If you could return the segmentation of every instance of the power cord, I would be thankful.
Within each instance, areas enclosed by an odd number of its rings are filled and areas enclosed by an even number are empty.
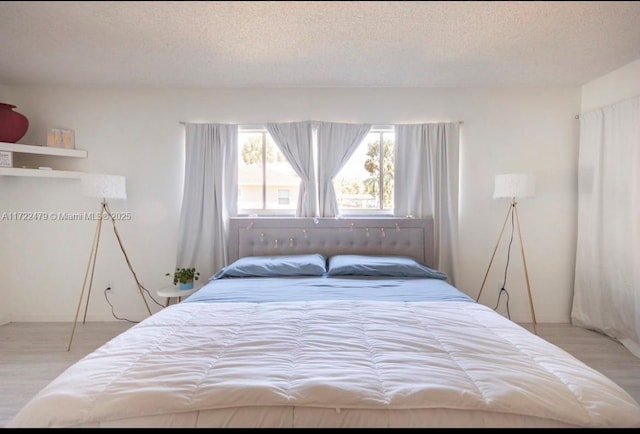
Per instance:
[[[115,220],[107,204],[105,202],[104,209],[110,217],[112,222],[113,230],[117,239],[120,248],[125,258],[128,267],[132,274],[137,285],[140,290],[145,292],[150,299],[157,305],[162,308],[165,306],[158,302],[151,294],[140,282],[133,268],[126,252],[123,245],[116,226],[115,224]],[[116,319],[120,320],[124,320],[133,323],[138,323],[138,321],[135,321],[124,318],[120,318],[115,314],[113,306],[108,299],[107,294],[108,289],[104,289],[104,295],[107,302],[111,307],[112,314]],[[148,310],[151,316],[151,310],[150,310],[146,300],[143,295],[143,300]]]
[[[511,219],[511,235],[508,247],[507,255],[507,259],[505,267],[503,283],[500,289],[496,305],[494,308],[495,311],[498,308],[502,294],[504,293],[506,296],[506,305],[507,315],[508,319],[511,319],[510,315],[509,304],[509,294],[505,287],[506,287],[508,266],[509,266],[510,254],[512,244],[514,235],[514,212],[513,208],[516,204],[512,204]]]
[[[112,304],[109,300],[107,294],[111,288],[107,287],[104,291],[104,295],[105,299],[111,308],[111,312],[113,317],[118,320],[125,321],[136,324],[140,322],[141,321],[136,321],[125,318],[121,318],[116,315],[114,310],[114,306]]]

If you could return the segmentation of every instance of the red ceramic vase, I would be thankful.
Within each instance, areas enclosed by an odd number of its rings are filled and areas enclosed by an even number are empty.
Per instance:
[[[14,105],[4,103],[0,103],[0,142],[16,143],[26,134],[29,124],[28,119],[20,113],[13,111]]]

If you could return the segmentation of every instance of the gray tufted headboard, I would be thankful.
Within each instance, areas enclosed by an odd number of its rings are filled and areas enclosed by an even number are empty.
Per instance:
[[[430,267],[434,267],[433,220],[429,218],[419,219],[403,218],[293,218],[237,217],[230,219],[229,262],[233,262],[239,258],[249,256],[319,253],[329,256],[340,254],[398,255],[412,257]]]

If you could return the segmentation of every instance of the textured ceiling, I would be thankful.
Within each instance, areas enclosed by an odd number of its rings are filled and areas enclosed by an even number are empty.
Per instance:
[[[578,86],[640,58],[640,2],[415,2],[325,1],[275,2],[166,2],[154,1],[4,2],[0,2],[0,85],[45,84],[81,86],[215,87],[378,86]]]

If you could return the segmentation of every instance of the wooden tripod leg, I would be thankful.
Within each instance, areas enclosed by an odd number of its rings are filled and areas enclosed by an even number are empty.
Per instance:
[[[514,208],[516,219],[517,226],[522,257],[524,268],[525,277],[527,288],[530,307],[533,324],[534,334],[537,334],[536,323],[537,323],[535,313],[530,286],[527,265],[525,257],[524,248],[522,240],[519,218],[517,210],[517,204],[514,204]]]
[[[77,307],[67,351],[70,351],[75,331],[84,293],[86,287],[87,279],[89,275],[89,271],[91,266],[95,267],[95,261],[97,254],[100,232],[101,225],[101,221],[98,221],[96,228],[87,266],[80,296]],[[100,213],[102,210],[102,204],[101,206]],[[91,275],[93,279],[93,271]],[[85,310],[85,318],[86,316],[86,308]],[[87,306],[88,304],[88,298],[87,300]]]
[[[504,232],[508,219],[513,209],[514,203],[510,203],[510,204],[501,230],[493,252],[483,280],[482,285],[478,294],[476,301],[478,301],[482,293],[484,287],[491,267],[497,250],[499,246],[500,241]]]
[[[89,302],[91,294],[93,280],[98,250],[103,216],[102,211],[105,205],[103,200],[101,210],[99,216],[97,234],[97,238],[94,259],[91,271],[91,275],[89,281],[88,295],[87,296],[85,309],[83,319],[83,326],[86,322],[86,318],[88,310]]]

